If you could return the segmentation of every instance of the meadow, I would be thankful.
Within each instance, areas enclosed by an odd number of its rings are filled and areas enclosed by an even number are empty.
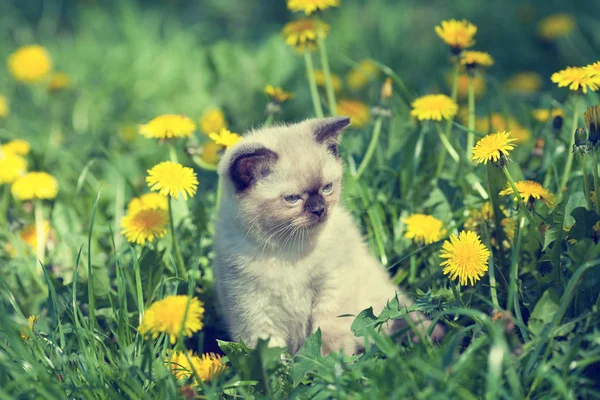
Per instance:
[[[203,1],[71,1],[49,0],[0,3],[0,374],[0,399],[290,398],[461,399],[600,399],[600,212],[598,166],[600,143],[600,4],[587,1],[524,2],[339,0]],[[339,151],[346,167],[343,198],[359,224],[369,247],[400,289],[417,300],[411,308],[403,307],[393,298],[382,312],[368,308],[353,318],[352,332],[366,341],[364,354],[320,353],[321,333],[315,332],[296,355],[262,341],[254,349],[228,336],[217,306],[212,267],[215,218],[221,192],[216,166],[222,152],[251,128],[337,115],[352,117]],[[446,336],[437,344],[424,335],[414,342],[406,331],[387,337],[379,327],[416,310],[445,326]]]

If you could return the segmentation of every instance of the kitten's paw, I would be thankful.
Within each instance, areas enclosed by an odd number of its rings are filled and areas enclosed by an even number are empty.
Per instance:
[[[285,339],[281,337],[273,336],[264,336],[265,340],[269,339],[268,346],[269,347],[277,347],[286,348],[289,346],[288,345]]]

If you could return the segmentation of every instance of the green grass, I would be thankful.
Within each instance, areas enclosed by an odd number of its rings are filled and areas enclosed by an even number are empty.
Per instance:
[[[37,42],[48,48],[56,68],[72,77],[73,86],[57,94],[13,81],[4,62],[0,63],[0,94],[9,99],[10,113],[0,121],[0,142],[19,137],[30,142],[29,169],[51,172],[60,182],[58,198],[44,203],[44,212],[54,231],[43,268],[38,268],[33,251],[19,238],[19,231],[34,220],[33,208],[12,198],[9,185],[0,185],[0,399],[185,398],[181,387],[192,382],[177,381],[163,363],[170,343],[164,336],[149,341],[136,331],[145,309],[169,294],[193,294],[205,303],[204,329],[180,344],[197,352],[223,352],[228,367],[225,373],[194,388],[198,398],[250,398],[589,399],[600,398],[600,267],[600,247],[594,226],[600,216],[588,207],[583,191],[583,178],[593,187],[591,154],[586,156],[588,177],[583,175],[579,157],[575,157],[565,193],[559,190],[573,127],[584,127],[582,111],[600,102],[595,92],[580,97],[575,120],[573,95],[549,82],[550,74],[569,65],[582,65],[599,60],[598,5],[578,1],[559,9],[534,0],[531,20],[519,1],[483,5],[476,1],[442,2],[345,1],[324,16],[333,29],[326,41],[331,71],[342,76],[361,59],[374,58],[383,71],[363,89],[336,95],[360,99],[372,107],[379,105],[379,91],[386,75],[393,78],[395,92],[388,106],[392,117],[376,117],[364,128],[347,131],[341,151],[347,168],[344,201],[362,228],[370,249],[400,286],[417,299],[413,309],[401,309],[393,299],[381,315],[368,309],[356,316],[352,332],[366,340],[366,353],[354,357],[335,353],[322,358],[318,331],[293,358],[260,342],[255,350],[228,340],[216,308],[212,262],[216,172],[199,166],[190,152],[209,140],[199,132],[189,141],[176,143],[178,161],[196,169],[200,183],[197,194],[185,204],[174,203],[175,235],[189,274],[179,275],[169,234],[149,247],[133,246],[120,233],[120,222],[129,199],[148,191],[144,181],[147,169],[168,158],[165,146],[126,131],[161,114],[176,112],[197,119],[207,107],[222,106],[233,132],[243,132],[266,121],[264,86],[269,83],[297,93],[275,120],[295,121],[314,116],[303,56],[286,47],[278,31],[290,18],[284,3],[215,1],[204,2],[153,3],[144,9],[132,0],[105,4],[46,2],[43,9],[28,2],[0,5],[0,58],[4,59],[20,45]],[[411,100],[426,93],[450,93],[445,77],[451,70],[446,47],[432,30],[441,19],[466,17],[478,26],[477,49],[491,52],[497,63],[484,75],[488,89],[475,103],[478,118],[494,113],[515,117],[532,135],[511,153],[510,172],[515,180],[534,179],[562,199],[552,209],[537,201],[532,211],[535,227],[527,219],[510,239],[501,227],[502,214],[518,223],[523,215],[509,197],[496,195],[507,186],[505,175],[495,167],[456,162],[448,155],[438,174],[438,160],[443,148],[434,123],[418,123],[409,116]],[[448,235],[463,230],[466,219],[488,199],[492,198],[495,220],[480,221],[477,232],[493,253],[489,272],[474,286],[460,287],[443,275],[439,257],[442,241],[422,247],[405,238],[404,217],[420,211],[444,221]],[[386,337],[377,329],[388,320],[401,318],[417,309],[448,327],[442,344]],[[550,44],[535,39],[535,25],[541,17],[561,11],[573,13],[579,28],[569,37]],[[501,83],[509,74],[523,70],[538,71],[544,79],[542,90],[527,96],[507,92]],[[560,132],[531,118],[532,108],[562,107],[566,116]],[[463,157],[468,127],[451,123],[450,143]],[[20,338],[29,315],[42,315],[29,341]],[[534,153],[538,139],[545,140],[542,154]],[[319,89],[326,113],[326,91]],[[320,69],[319,52],[312,57]],[[494,314],[496,301],[503,314]],[[363,164],[359,178],[352,174]]]

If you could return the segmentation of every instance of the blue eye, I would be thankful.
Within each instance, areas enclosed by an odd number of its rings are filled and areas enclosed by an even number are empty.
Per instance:
[[[285,201],[289,203],[290,204],[294,204],[298,202],[301,198],[300,195],[289,195],[284,197]]]
[[[333,184],[331,183],[329,183],[322,188],[322,192],[325,194],[331,193],[333,188]]]

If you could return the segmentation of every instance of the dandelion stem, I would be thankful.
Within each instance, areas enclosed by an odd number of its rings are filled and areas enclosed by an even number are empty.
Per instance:
[[[45,265],[45,246],[46,234],[44,230],[44,224],[43,205],[42,200],[34,200],[34,213],[36,233],[36,254],[38,262]],[[36,268],[36,274],[38,269]]]
[[[169,221],[172,240],[173,253],[175,253],[176,265],[178,273],[184,279],[186,275],[186,271],[181,253],[176,239],[174,223],[172,208],[172,196],[168,196],[168,201]]]
[[[599,215],[600,213],[600,194],[599,190],[598,167],[598,151],[599,150],[595,149],[592,151],[592,155],[593,163],[592,168],[594,187],[594,192],[596,196],[596,211]]]
[[[265,127],[266,127],[270,126],[273,121],[274,117],[273,113],[269,113],[263,125]]]
[[[469,74],[468,99],[468,129],[469,129],[467,137],[466,150],[466,157],[468,161],[471,157],[472,151],[474,144],[475,113],[475,107],[474,84],[474,78],[472,74]]]
[[[589,211],[593,209],[593,205],[591,199],[591,195],[590,191],[587,177],[588,177],[585,155],[581,152],[580,157],[582,167],[583,179],[584,193],[587,203]],[[594,179],[594,184],[596,184],[596,179]],[[591,155],[595,156],[594,154]]]
[[[495,269],[494,258],[492,252],[490,252],[489,262],[489,270],[490,294],[492,302],[494,309],[501,310],[499,303],[497,293],[497,282],[495,276]],[[487,228],[485,220],[482,226],[482,231],[486,246],[490,249],[492,249],[491,245],[490,234]],[[492,210],[494,211],[493,200],[489,200],[492,204]],[[498,240],[500,249],[502,245],[499,237]],[[495,213],[493,217],[496,217]]]
[[[382,125],[382,118],[380,115],[375,122],[369,145],[364,157],[356,172],[356,179],[359,179],[362,174],[365,170],[369,163],[375,151],[378,144],[380,134]]]
[[[509,286],[506,309],[510,310],[512,306],[516,315],[518,310],[520,316],[520,311],[518,297],[518,289],[517,285],[518,277],[520,247],[522,235],[522,231],[525,221],[524,213],[527,210],[522,210],[520,214],[515,234],[514,242],[511,259],[511,267],[509,279]]]
[[[173,143],[170,143],[169,146],[169,153],[170,161],[175,162],[173,163],[178,163],[178,161],[175,147],[174,147]]]
[[[330,115],[334,116],[337,115],[336,103],[335,94],[332,83],[331,76],[328,59],[327,52],[324,39],[321,33],[321,27],[319,22],[318,24],[317,31],[317,41],[320,53],[321,63],[323,70],[325,78],[325,85],[328,104]],[[314,73],[313,76],[314,79]]]
[[[561,181],[558,194],[558,199],[562,198],[562,194],[566,189],[568,181],[572,166],[573,158],[573,153],[572,151],[575,139],[575,135],[574,134],[577,128],[578,118],[578,113],[579,97],[575,94],[573,119],[572,128],[570,132],[570,142],[567,148],[567,158]]]
[[[459,64],[456,60],[453,73],[452,88],[451,94],[452,100],[456,101],[457,97],[457,85],[459,70]],[[439,177],[444,166],[446,155],[446,151],[442,150],[439,156],[436,171],[436,177]],[[451,136],[453,121],[454,123],[454,117],[450,117],[447,121],[445,137],[449,140]]]
[[[319,118],[323,118],[324,114],[322,109],[316,83],[314,76],[314,69],[313,64],[312,57],[308,49],[304,49],[304,54],[307,78],[315,112],[316,116]]]
[[[444,147],[456,163],[460,162],[460,157],[458,153],[454,148],[448,139],[446,135],[442,130],[440,125],[436,123],[437,132]],[[437,178],[439,174],[436,173]],[[445,152],[441,153],[445,155]]]
[[[10,186],[6,185],[3,185],[2,192],[2,197],[0,201],[0,224],[4,224],[7,222],[7,218],[8,208],[10,200]]]

